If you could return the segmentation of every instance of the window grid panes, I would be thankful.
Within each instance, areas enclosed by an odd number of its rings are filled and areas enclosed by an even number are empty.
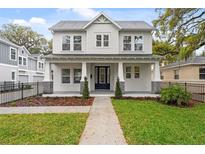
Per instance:
[[[11,55],[10,55],[12,60],[16,60],[16,50],[12,48],[10,50]]]
[[[104,35],[104,47],[108,47],[109,45],[109,35]]]
[[[100,35],[96,35],[96,45],[97,47],[101,47],[102,43],[102,36]]]
[[[177,79],[178,81],[179,77],[179,70],[174,70],[174,79]]]
[[[139,66],[135,66],[134,69],[134,78],[139,78],[140,76],[140,70]]]
[[[124,36],[123,39],[123,50],[126,51],[131,51],[131,36]]]
[[[62,50],[70,50],[70,36],[65,36],[63,37]]]
[[[74,69],[74,83],[80,83],[81,77],[81,69]]]
[[[131,78],[131,68],[132,67],[128,66],[126,68],[126,77],[127,79]]]
[[[62,83],[70,83],[70,69],[62,69],[62,76],[61,74],[62,78]]]
[[[205,79],[205,68],[199,68],[199,79]]]
[[[74,51],[77,51],[75,50],[80,51],[82,50],[82,40],[81,36],[74,36]]]
[[[134,43],[135,51],[139,50],[142,51],[143,49],[143,37],[141,36],[135,36],[134,39]]]
[[[23,58],[23,65],[26,65],[26,58]]]
[[[22,57],[19,57],[19,65],[22,65]]]

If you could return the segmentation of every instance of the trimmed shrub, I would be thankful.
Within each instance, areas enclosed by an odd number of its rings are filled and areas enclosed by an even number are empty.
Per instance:
[[[115,98],[120,99],[118,98],[122,98],[122,91],[121,90],[119,78],[117,78],[115,90]]]
[[[177,85],[173,85],[167,88],[162,89],[161,92],[161,98],[160,100],[165,103],[168,104],[176,105],[181,106],[189,105],[189,101],[191,97],[191,93],[188,92],[184,90],[181,86]]]
[[[83,99],[88,99],[90,97],[88,85],[87,77],[84,77],[84,81],[83,92],[83,97],[82,95]]]

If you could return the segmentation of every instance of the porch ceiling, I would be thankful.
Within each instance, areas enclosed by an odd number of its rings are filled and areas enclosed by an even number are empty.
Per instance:
[[[71,61],[89,61],[87,62],[107,61],[111,62],[118,61],[128,61],[126,60],[133,61],[145,61],[152,62],[157,61],[161,58],[158,56],[157,56],[149,54],[142,54],[138,55],[130,54],[105,54],[107,55],[103,54],[50,54],[52,55],[48,55],[45,57],[47,61],[51,62],[54,61],[59,61],[63,62],[63,61],[67,62],[68,60]]]

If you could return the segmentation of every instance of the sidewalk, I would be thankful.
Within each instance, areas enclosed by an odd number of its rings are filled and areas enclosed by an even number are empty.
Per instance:
[[[83,144],[87,145],[91,144],[92,145],[99,145],[106,144],[110,145],[117,144],[127,144],[120,126],[119,122],[112,105],[111,100],[109,97],[96,97],[92,106],[90,112],[86,125],[85,129],[81,137],[80,142],[79,144]]]

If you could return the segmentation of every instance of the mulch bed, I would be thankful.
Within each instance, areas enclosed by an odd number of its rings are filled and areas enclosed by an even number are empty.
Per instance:
[[[19,100],[12,102],[0,104],[0,107],[16,107],[33,106],[91,106],[94,100],[94,97],[90,97],[89,99],[85,100],[84,100],[80,97],[45,97],[38,96],[34,97],[29,97],[22,100]]]

